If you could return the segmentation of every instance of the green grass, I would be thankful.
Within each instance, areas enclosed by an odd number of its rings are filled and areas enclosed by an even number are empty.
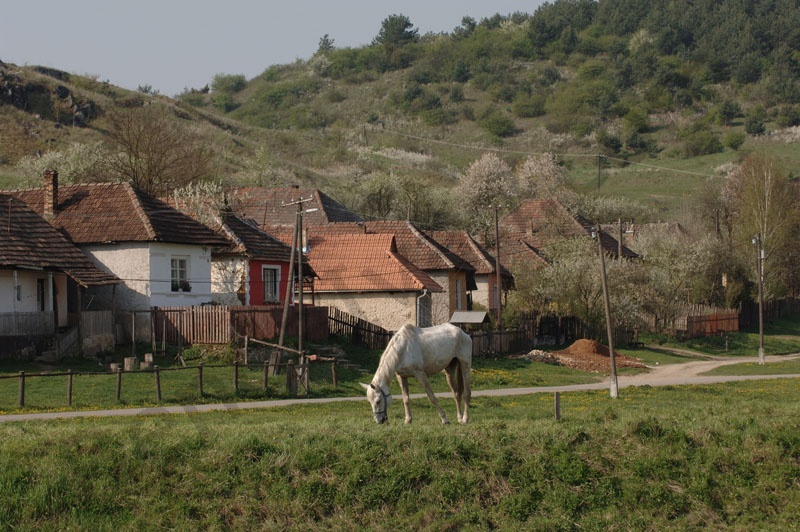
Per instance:
[[[33,363],[0,362],[0,380],[0,413],[16,413],[67,410],[84,410],[169,405],[201,404],[287,398],[285,374],[268,377],[267,392],[262,389],[263,370],[261,366],[239,367],[239,392],[234,394],[233,367],[219,367],[222,361],[214,360],[206,361],[203,371],[203,396],[199,394],[197,365],[204,359],[189,360],[187,369],[181,368],[172,356],[157,357],[155,362],[160,368],[161,401],[157,402],[155,379],[153,372],[123,372],[122,377],[120,401],[116,401],[116,375],[108,372],[96,362],[83,359],[64,360],[55,368]],[[476,390],[509,387],[550,386],[596,382],[599,375],[523,360],[480,358],[473,362],[472,388]],[[337,386],[333,387],[331,363],[312,363],[309,397],[328,397],[361,396],[364,392],[358,383],[370,381],[382,352],[348,347],[348,359],[368,370],[366,374],[354,369],[337,367]],[[67,398],[68,376],[37,377],[31,374],[44,372],[64,373],[68,368],[73,370],[72,408],[68,407]],[[18,374],[19,370],[26,371],[24,408],[18,408]],[[429,379],[435,392],[449,391],[444,375],[440,374]],[[411,393],[420,393],[424,390],[415,379],[409,379]],[[391,384],[393,393],[400,395],[399,385],[394,379]],[[306,392],[301,386],[298,391],[302,395]],[[127,351],[118,357],[131,355]]]
[[[392,404],[389,425],[375,425],[366,404],[347,402],[252,411],[110,419],[104,418],[0,424],[0,523],[4,530],[90,530],[207,529],[214,530],[491,530],[788,530],[800,523],[800,434],[795,426],[800,412],[800,392],[792,379],[705,386],[625,389],[617,401],[604,392],[578,392],[561,394],[562,421],[554,420],[550,394],[474,399],[470,425],[441,426],[427,400],[414,401],[415,423],[403,426],[401,404]]]

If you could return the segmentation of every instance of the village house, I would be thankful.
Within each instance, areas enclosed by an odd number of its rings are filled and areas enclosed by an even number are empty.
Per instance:
[[[548,245],[560,240],[577,237],[591,238],[596,226],[579,214],[572,214],[559,201],[552,199],[532,199],[524,201],[499,221],[501,248],[501,255],[509,258],[508,263],[514,267],[525,266],[537,268],[545,266],[547,262],[545,250]],[[608,233],[602,230],[599,232],[604,252],[615,258],[621,252],[623,258],[633,259],[639,256]]]
[[[246,187],[233,188],[228,191],[232,212],[244,218],[253,220],[263,229],[267,231],[276,227],[293,227],[296,223],[298,207],[304,211],[303,220],[304,225],[322,225],[337,222],[359,222],[363,220],[360,216],[350,211],[343,205],[317,189],[304,189],[294,186],[280,188]]]
[[[317,305],[334,307],[389,330],[397,330],[403,325],[409,323],[421,326],[429,326],[432,312],[432,295],[442,293],[442,287],[398,252],[394,234],[373,234],[356,233],[346,234],[328,233],[311,231],[307,241],[309,262],[319,277],[315,284],[315,301]]]
[[[96,294],[96,303],[106,306],[113,305],[117,311],[147,310],[152,307],[201,305],[212,302],[211,281],[211,251],[214,246],[224,246],[229,243],[224,237],[165,203],[125,183],[96,183],[59,186],[57,172],[48,171],[45,176],[45,186],[40,188],[8,192],[23,201],[82,250],[101,269],[116,276],[124,282],[116,291],[106,290]]]
[[[81,313],[90,308],[94,310],[110,310],[94,303],[93,291],[99,287],[113,287],[121,282],[116,276],[100,269],[72,243],[20,200],[8,194],[0,193],[0,217],[4,221],[0,241],[0,356],[29,356],[39,353],[59,333],[68,333],[80,340],[72,330],[80,325]],[[80,344],[73,345],[65,345],[72,354]],[[113,338],[105,338],[111,344],[97,347],[113,347]]]
[[[222,213],[218,230],[230,243],[225,246],[215,247],[212,252],[212,298],[215,303],[226,305],[266,305],[283,303],[287,299],[287,283],[290,273],[291,247],[273,236],[261,230],[254,221],[243,219],[229,212]],[[303,273],[306,285],[313,282],[314,272],[304,257]],[[288,296],[292,302],[291,292]]]
[[[497,283],[497,262],[495,257],[487,250],[471,237],[467,231],[433,231],[427,233],[431,238],[471,265],[475,270],[474,274],[475,286],[467,293],[468,301],[467,310],[473,310],[474,306],[489,310],[496,314],[498,301],[503,301],[507,295],[508,291],[514,288],[514,276],[501,262],[500,267],[500,279],[501,285],[500,300],[498,300]]]

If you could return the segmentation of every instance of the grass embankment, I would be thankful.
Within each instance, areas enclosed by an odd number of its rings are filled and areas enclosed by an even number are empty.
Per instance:
[[[790,529],[800,522],[800,393],[793,379],[706,386],[626,389],[617,401],[604,392],[562,393],[562,421],[554,420],[550,394],[498,398],[476,397],[469,426],[442,426],[426,400],[414,401],[415,423],[402,425],[402,405],[393,403],[389,425],[375,425],[366,404],[348,402],[276,409],[191,415],[0,424],[0,529],[167,529],[399,530],[526,529],[535,530]],[[452,400],[443,405],[452,412]]]

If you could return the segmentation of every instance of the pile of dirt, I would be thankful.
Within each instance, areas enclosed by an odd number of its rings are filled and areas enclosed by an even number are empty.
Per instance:
[[[609,360],[610,354],[608,347],[593,340],[580,339],[576,341],[565,350],[553,352],[553,355],[557,357],[560,365],[583,371],[605,373],[610,373],[610,364]],[[647,367],[638,359],[632,358],[615,351],[615,360],[617,368],[625,367],[642,368]]]

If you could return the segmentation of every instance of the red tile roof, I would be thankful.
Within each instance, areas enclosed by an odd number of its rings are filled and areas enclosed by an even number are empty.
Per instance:
[[[50,223],[61,230],[76,244],[154,241],[183,244],[210,245],[226,245],[226,240],[214,231],[175,209],[164,202],[136,189],[127,183],[93,183],[58,187],[58,199],[55,215]],[[42,188],[8,192],[24,201],[32,209],[41,215],[44,211],[44,193]]]
[[[397,252],[394,235],[388,234],[328,234],[323,236],[313,236],[309,238],[309,261],[319,277],[315,285],[315,292],[390,292],[415,291],[443,291],[434,280]]]
[[[84,286],[116,284],[121,282],[115,275],[103,271],[93,264],[85,254],[46,221],[18,199],[6,194],[0,194],[0,218],[3,222],[0,232],[0,268],[17,268],[64,272],[79,284]]]
[[[316,211],[304,213],[304,224],[326,224],[334,222],[354,222],[363,221],[360,216],[348,210],[345,206],[318,190],[314,189],[301,189],[293,187],[279,188],[247,187],[230,189],[230,202],[234,213],[254,220],[263,228],[275,226],[294,226],[297,208],[293,203],[301,199],[310,200],[301,204],[304,210],[316,209]]]

